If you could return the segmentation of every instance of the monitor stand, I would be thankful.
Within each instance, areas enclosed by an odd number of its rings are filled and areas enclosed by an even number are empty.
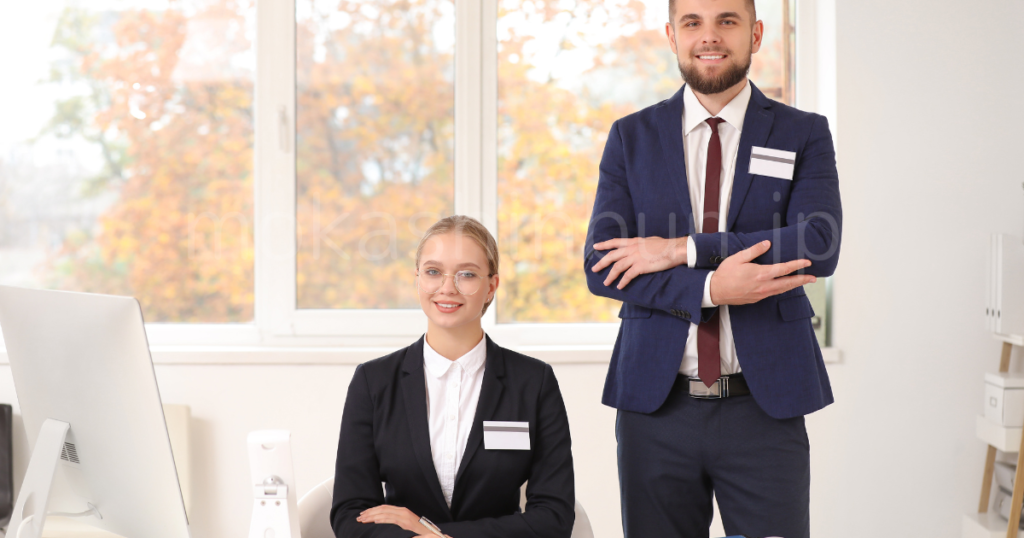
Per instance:
[[[69,423],[53,419],[46,419],[41,427],[28,466],[8,527],[7,535],[11,538],[40,538],[45,522],[50,494],[57,466],[60,461],[70,427]],[[92,504],[88,504],[89,510],[76,514],[57,513],[49,514],[70,517],[92,515],[102,519],[102,515]]]

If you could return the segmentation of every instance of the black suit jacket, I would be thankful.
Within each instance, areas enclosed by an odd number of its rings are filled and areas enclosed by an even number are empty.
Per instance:
[[[574,480],[569,427],[565,408],[552,368],[541,361],[504,349],[487,339],[487,354],[479,402],[454,487],[451,509],[446,504],[431,456],[423,359],[423,337],[411,346],[358,366],[349,387],[340,433],[331,521],[336,537],[412,537],[413,533],[391,524],[365,524],[355,521],[361,511],[383,504],[403,506],[420,516],[427,517],[453,538],[521,537],[569,538],[574,522]],[[485,450],[483,440],[483,420],[529,422],[531,450]],[[520,512],[520,487],[528,480],[526,512]]]

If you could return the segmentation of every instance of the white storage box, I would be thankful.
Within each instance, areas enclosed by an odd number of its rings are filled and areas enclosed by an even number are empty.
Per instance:
[[[985,377],[985,399],[984,406],[986,419],[1006,427],[1014,427],[1018,428],[1024,426],[1024,375],[1005,373],[987,373]]]

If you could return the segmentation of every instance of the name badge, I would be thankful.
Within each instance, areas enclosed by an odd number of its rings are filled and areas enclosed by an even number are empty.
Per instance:
[[[795,152],[784,151],[758,147],[754,146],[752,150],[749,169],[749,173],[752,174],[773,177],[786,180],[792,180],[793,176],[796,154]]]
[[[529,422],[489,421],[483,421],[485,450],[530,450]]]

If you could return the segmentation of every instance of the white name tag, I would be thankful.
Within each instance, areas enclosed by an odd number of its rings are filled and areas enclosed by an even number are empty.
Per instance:
[[[530,450],[529,422],[483,421],[485,450]]]
[[[749,169],[749,173],[752,174],[773,177],[788,180],[792,180],[793,176],[796,154],[795,152],[784,151],[758,147],[754,146],[752,150]]]

